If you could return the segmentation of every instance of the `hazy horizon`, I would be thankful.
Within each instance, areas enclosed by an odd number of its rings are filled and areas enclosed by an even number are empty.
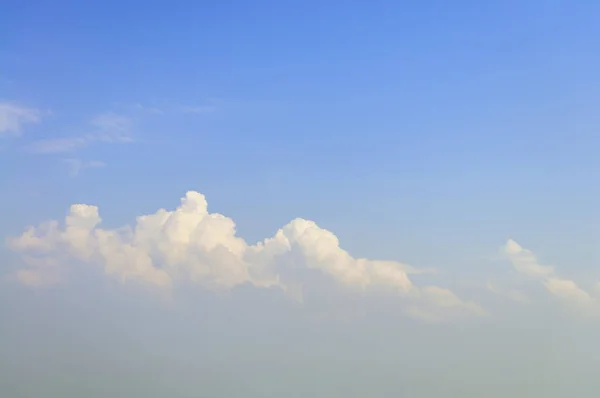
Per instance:
[[[503,3],[437,2],[377,2],[358,4],[335,2],[198,2],[6,3],[0,11],[0,111],[0,204],[2,210],[0,261],[0,396],[9,398],[128,397],[441,397],[562,397],[592,394],[600,385],[594,371],[600,367],[600,260],[600,238],[598,133],[600,2],[541,0]]]

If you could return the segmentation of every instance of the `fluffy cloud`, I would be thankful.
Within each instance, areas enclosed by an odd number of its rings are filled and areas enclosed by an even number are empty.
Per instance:
[[[509,239],[504,246],[503,250],[514,267],[518,272],[531,277],[548,277],[554,273],[553,267],[540,265],[534,254],[529,250],[524,248],[512,239]]]
[[[556,273],[553,267],[540,264],[536,256],[529,250],[523,247],[510,238],[502,248],[502,251],[517,272],[541,283],[551,295],[569,304],[586,308],[594,308],[598,306],[598,302],[587,292],[581,288],[572,280],[559,277]]]
[[[179,284],[192,283],[210,290],[230,289],[243,284],[250,284],[259,287],[278,287],[291,293],[302,283],[301,274],[307,271],[325,275],[343,286],[360,291],[379,288],[402,297],[405,312],[413,316],[432,321],[455,315],[483,315],[486,311],[475,303],[463,301],[451,291],[435,286],[419,287],[412,283],[409,274],[419,272],[414,268],[398,262],[355,258],[341,248],[337,237],[330,231],[320,228],[315,222],[299,218],[292,221],[276,232],[274,236],[252,245],[237,236],[234,220],[220,214],[209,213],[205,196],[196,192],[188,192],[177,209],[170,211],[162,209],[153,214],[138,217],[135,226],[109,230],[98,227],[101,221],[97,206],[79,204],[72,206],[63,226],[55,221],[28,228],[21,236],[9,239],[10,248],[22,255],[26,267],[15,274],[17,279],[28,286],[57,283],[65,271],[62,267],[74,260],[102,266],[106,274],[125,282],[140,282],[167,289]]]
[[[5,135],[19,136],[22,132],[23,125],[40,122],[41,112],[38,110],[17,105],[17,104],[9,102],[0,102],[0,136]]]

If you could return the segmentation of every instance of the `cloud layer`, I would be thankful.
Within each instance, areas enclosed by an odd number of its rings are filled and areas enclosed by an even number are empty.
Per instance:
[[[204,195],[193,191],[186,194],[178,208],[172,211],[160,209],[156,213],[137,217],[136,224],[112,230],[99,228],[101,221],[97,207],[83,204],[72,205],[63,225],[56,221],[50,221],[27,229],[21,236],[9,239],[10,248],[21,254],[25,268],[18,270],[14,276],[23,284],[35,286],[58,283],[64,276],[69,264],[76,262],[101,266],[106,274],[124,283],[133,282],[142,283],[163,289],[171,289],[180,284],[194,284],[209,290],[223,290],[246,284],[260,288],[277,287],[297,297],[301,285],[307,282],[306,273],[315,273],[330,279],[349,289],[364,292],[375,289],[393,294],[401,300],[403,311],[412,316],[431,321],[466,315],[483,315],[487,312],[478,304],[462,300],[450,290],[436,286],[417,287],[411,280],[409,274],[419,272],[415,268],[398,262],[355,258],[341,248],[337,237],[331,232],[321,228],[313,221],[297,218],[277,231],[274,236],[252,245],[236,235],[236,227],[233,220],[220,214],[210,213]]]
[[[333,233],[320,227],[313,221],[297,218],[282,227],[273,236],[251,245],[236,234],[236,226],[233,220],[223,215],[209,212],[206,198],[198,192],[190,191],[182,198],[179,206],[173,211],[161,209],[154,213],[137,217],[135,225],[112,229],[102,229],[98,207],[84,204],[72,205],[63,223],[52,220],[27,229],[22,235],[8,239],[9,248],[21,255],[22,265],[11,277],[25,285],[40,286],[61,283],[69,274],[69,268],[76,264],[89,264],[100,268],[107,275],[123,283],[139,283],[168,291],[182,285],[193,285],[209,291],[229,290],[242,285],[249,285],[258,288],[276,288],[299,300],[312,284],[322,278],[357,293],[375,292],[387,294],[397,298],[401,310],[410,316],[428,321],[438,321],[464,316],[482,316],[488,313],[481,305],[461,298],[451,290],[435,285],[419,286],[413,282],[411,275],[436,272],[430,269],[421,269],[395,261],[355,258],[342,248],[338,239]],[[600,307],[597,297],[582,288],[574,281],[560,276],[552,266],[542,264],[532,252],[510,238],[501,248],[501,253],[521,278],[542,287],[547,296],[583,314],[600,314]],[[488,291],[519,305],[531,305],[535,296],[514,287],[482,282]]]

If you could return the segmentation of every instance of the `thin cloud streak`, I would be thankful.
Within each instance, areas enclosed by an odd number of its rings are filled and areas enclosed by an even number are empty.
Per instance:
[[[90,132],[80,136],[55,138],[35,141],[26,148],[32,153],[39,154],[52,154],[73,152],[91,145],[98,142],[105,143],[128,143],[135,142],[132,135],[133,125],[131,118],[114,113],[110,112],[95,116],[90,122]]]
[[[19,105],[12,102],[0,102],[0,136],[18,136],[22,135],[24,126],[28,124],[32,124],[39,123],[43,114],[40,110]]]
[[[106,167],[106,163],[99,161],[83,161],[79,159],[64,159],[64,162],[69,165],[69,176],[73,178],[78,177],[85,169],[94,168],[101,168]]]

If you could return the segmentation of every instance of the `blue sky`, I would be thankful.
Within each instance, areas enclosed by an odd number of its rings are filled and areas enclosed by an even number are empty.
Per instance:
[[[4,198],[8,206],[23,206],[25,190],[36,191],[54,206],[32,214],[29,222],[55,214],[74,201],[93,201],[122,217],[137,210],[126,205],[133,192],[147,197],[148,210],[166,205],[172,196],[193,188],[210,196],[212,204],[245,218],[242,202],[232,197],[249,196],[266,228],[255,235],[258,239],[291,216],[330,218],[334,226],[350,211],[375,230],[383,212],[399,225],[416,216],[415,224],[454,228],[457,222],[469,223],[469,209],[478,214],[470,229],[485,221],[498,223],[499,236],[518,233],[536,239],[523,223],[540,224],[553,215],[580,223],[590,218],[598,192],[589,181],[598,165],[594,154],[598,57],[595,47],[595,2],[540,2],[489,4],[430,2],[418,5],[377,2],[369,6],[310,3],[297,4],[183,3],[166,8],[165,4],[119,3],[35,5],[24,2],[11,4],[2,24],[2,98],[51,113],[19,139],[6,142],[3,171],[15,199]],[[94,116],[108,112],[136,118],[133,145],[91,145],[76,152],[34,157],[18,149],[40,139],[81,136]],[[85,171],[77,181],[69,180],[63,157],[106,163],[106,169]],[[129,109],[136,106],[164,111],[163,117]],[[204,114],[181,114],[188,108],[206,109]],[[257,219],[240,224],[251,234]],[[412,210],[399,213],[398,206]]]
[[[10,243],[0,251],[1,274],[6,275],[4,299],[19,297],[33,315],[44,293],[52,296],[54,312],[63,309],[60,297],[78,297],[81,288],[59,282],[58,292],[34,293],[14,281],[32,285],[56,283],[64,268],[80,270],[76,264],[93,263],[96,271],[120,279],[134,271],[116,263],[98,234],[125,225],[136,226],[136,217],[176,208],[188,190],[205,194],[210,213],[220,213],[234,220],[238,235],[251,246],[298,217],[317,222],[322,240],[332,231],[353,259],[391,260],[441,272],[431,283],[457,294],[465,311],[477,312],[470,302],[492,313],[489,296],[543,295],[576,297],[593,300],[600,252],[598,168],[600,71],[600,4],[592,1],[562,1],[432,2],[265,2],[137,2],[6,2],[0,19],[0,171],[2,220],[0,234]],[[54,219],[63,222],[72,204],[98,205],[102,223],[85,230],[86,247],[75,233],[51,231],[35,244],[20,237],[26,227]],[[171,247],[159,255],[146,251],[158,273],[184,264],[197,272],[196,261],[210,262],[218,281],[189,276],[197,283],[262,286],[273,274],[254,274],[246,279],[225,272],[231,262],[222,258],[187,257],[168,262]],[[305,226],[291,223],[286,238],[303,249],[286,260],[324,271],[344,286],[355,282],[333,268],[298,232]],[[294,270],[281,271],[282,284],[294,292],[302,287],[307,309],[328,295],[328,282],[307,282]],[[116,289],[129,300],[142,300],[146,293],[132,293],[113,279],[84,277],[96,290],[92,307]],[[134,239],[135,250],[184,234],[165,227]],[[185,239],[207,243],[227,227],[211,225],[203,237],[191,231]],[[150,272],[136,277],[157,284],[176,277]],[[21,311],[0,306],[0,315],[25,322]],[[31,256],[54,265],[25,274],[18,272],[32,268]],[[534,290],[513,278],[510,263],[516,273],[533,279]],[[221,244],[233,252],[239,243],[224,232]],[[370,283],[383,276],[384,265],[374,262]],[[171,216],[183,225],[194,217],[184,210]],[[555,271],[540,271],[531,264],[556,266]],[[205,296],[175,300],[208,303]],[[5,330],[7,347],[17,337]],[[192,194],[187,202],[194,206],[202,201]],[[429,276],[407,273],[413,282]],[[328,253],[346,259],[333,245]],[[79,222],[90,215],[71,213]],[[269,262],[268,266],[283,270],[286,266]],[[415,315],[408,306],[398,312]],[[191,327],[183,314],[179,322]],[[228,322],[243,322],[234,315]]]

